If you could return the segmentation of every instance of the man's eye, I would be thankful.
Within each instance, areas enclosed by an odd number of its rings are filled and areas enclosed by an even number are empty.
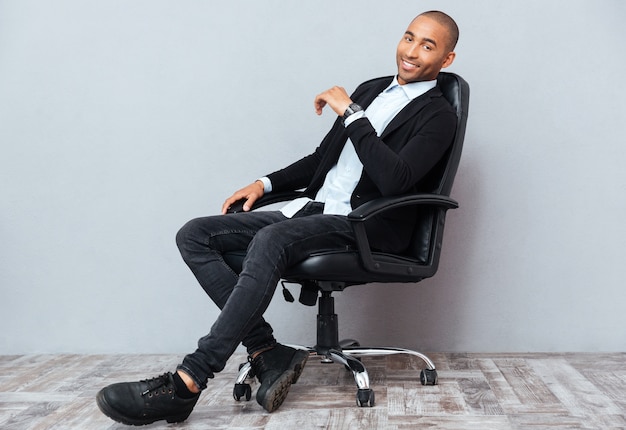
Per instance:
[[[432,47],[428,45],[423,45],[423,49],[427,51],[431,51],[432,49]]]

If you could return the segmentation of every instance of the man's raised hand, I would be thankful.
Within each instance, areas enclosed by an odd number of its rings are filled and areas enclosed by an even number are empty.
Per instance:
[[[329,105],[337,115],[342,116],[352,102],[351,99],[343,87],[335,86],[316,96],[314,102],[315,112],[321,116],[323,108],[327,105]]]

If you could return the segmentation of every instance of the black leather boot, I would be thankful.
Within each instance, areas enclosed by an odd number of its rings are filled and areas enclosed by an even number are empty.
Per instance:
[[[187,419],[199,398],[199,392],[195,397],[188,399],[182,398],[176,394],[176,390],[172,374],[168,372],[158,377],[137,382],[117,383],[108,386],[99,391],[96,397],[98,406],[103,413],[115,421],[130,425],[145,425],[160,420],[165,420],[169,423],[181,422]]]
[[[296,383],[302,372],[309,355],[309,351],[299,350],[278,344],[271,349],[261,353],[253,359],[249,358],[255,375],[259,380],[261,384],[257,392],[256,398],[258,403],[269,412],[272,412],[279,408],[285,399],[292,384]]]

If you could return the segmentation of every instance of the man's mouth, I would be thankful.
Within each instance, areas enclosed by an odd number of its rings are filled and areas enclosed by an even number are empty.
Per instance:
[[[405,69],[414,69],[418,67],[416,64],[409,62],[405,60],[402,60],[402,63]]]

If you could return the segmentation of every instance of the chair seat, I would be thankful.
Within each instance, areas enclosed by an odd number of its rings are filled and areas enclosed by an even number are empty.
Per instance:
[[[334,282],[340,282],[349,285],[355,285],[376,282],[386,283],[397,282],[419,282],[424,276],[409,273],[402,275],[391,275],[387,273],[378,273],[364,270],[357,250],[341,250],[328,250],[315,252],[303,261],[289,268],[283,275],[284,280],[292,282],[307,280]],[[416,260],[406,257],[379,252],[371,252],[377,262],[402,265],[413,265],[418,264]],[[245,255],[245,251],[229,252],[223,256],[227,263],[235,272],[240,272]]]

